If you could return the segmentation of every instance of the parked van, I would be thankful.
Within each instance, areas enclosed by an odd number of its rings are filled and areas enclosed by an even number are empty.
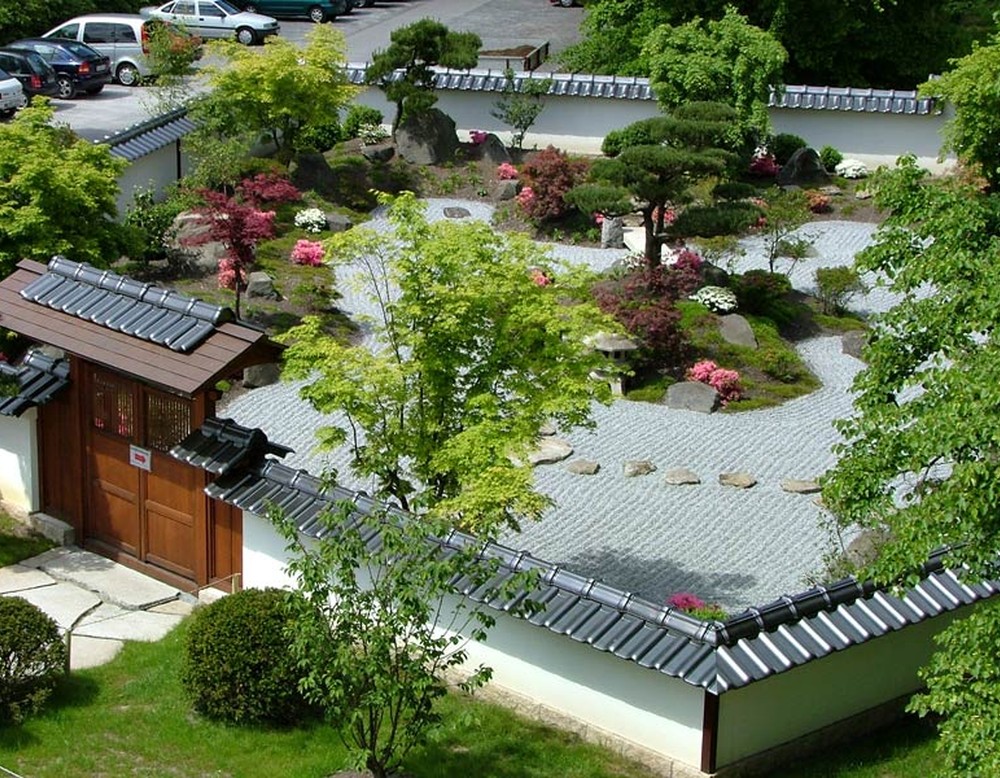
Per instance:
[[[110,58],[113,77],[119,83],[126,86],[136,86],[151,73],[145,56],[149,35],[146,25],[150,21],[136,14],[110,13],[80,16],[70,20],[44,34],[43,37],[72,40],[84,43]]]

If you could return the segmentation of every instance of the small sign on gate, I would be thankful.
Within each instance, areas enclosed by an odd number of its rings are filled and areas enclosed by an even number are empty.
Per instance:
[[[139,447],[135,445],[130,445],[129,450],[129,463],[134,466],[147,471],[151,471],[151,451],[147,449]]]

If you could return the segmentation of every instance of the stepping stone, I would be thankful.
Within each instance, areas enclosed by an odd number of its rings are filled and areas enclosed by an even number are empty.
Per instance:
[[[692,471],[686,468],[674,468],[665,472],[664,477],[664,481],[666,485],[696,485],[701,483],[700,477]]]
[[[35,605],[53,619],[61,630],[68,631],[84,615],[99,605],[100,599],[96,594],[69,583],[57,583],[52,585],[19,592],[4,596],[18,596]]]
[[[541,464],[549,464],[561,461],[569,457],[573,452],[573,447],[567,441],[553,437],[543,437],[539,442],[536,449],[528,454],[528,462],[533,466]]]
[[[70,639],[70,667],[72,671],[100,666],[108,663],[113,660],[121,650],[124,645],[122,640],[93,638],[74,635]]]
[[[444,216],[447,218],[454,219],[468,218],[472,215],[469,210],[463,207],[449,206],[443,209]]]
[[[630,460],[623,463],[623,473],[624,477],[639,477],[656,471],[656,465],[647,460]]]
[[[755,477],[746,472],[735,472],[731,473],[723,473],[719,475],[719,483],[724,486],[728,486],[743,489],[749,489],[756,485],[757,481]]]
[[[600,464],[594,461],[582,459],[578,459],[566,464],[565,468],[568,472],[580,475],[593,475],[597,474],[600,468]]]
[[[105,618],[80,625],[74,632],[74,636],[148,642],[154,642],[161,639],[183,619],[182,615],[155,613],[144,611],[125,611],[109,618]],[[111,613],[110,609],[104,613]]]
[[[154,606],[148,609],[148,612],[161,614],[185,616],[190,615],[196,607],[195,603],[182,600],[176,600]]]
[[[811,480],[783,479],[780,485],[785,492],[801,494],[813,494],[821,491],[820,485],[816,482]]]
[[[55,579],[38,569],[19,564],[14,564],[0,569],[0,594],[6,594],[56,584]]]

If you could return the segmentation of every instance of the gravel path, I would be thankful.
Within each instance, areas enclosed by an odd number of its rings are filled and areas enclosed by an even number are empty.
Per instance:
[[[537,486],[558,503],[541,521],[505,538],[505,543],[658,601],[677,591],[689,591],[734,611],[806,588],[806,577],[819,569],[823,553],[831,547],[825,517],[810,495],[788,494],[779,488],[782,478],[815,479],[835,462],[830,448],[840,439],[830,422],[851,413],[850,384],[862,363],[842,353],[839,337],[822,337],[800,343],[799,352],[824,385],[819,391],[774,408],[731,415],[707,415],[621,400],[609,407],[595,406],[596,429],[560,432],[575,448],[574,456],[599,461],[602,470],[594,476],[572,475],[560,464],[537,467]],[[297,398],[297,384],[282,383],[240,395],[219,412],[247,425],[261,427],[273,440],[296,449],[286,463],[318,472],[326,465],[336,468],[346,486],[371,489],[371,484],[352,482],[346,450],[320,456],[314,449],[315,427],[337,421],[319,414]],[[795,288],[810,291],[815,267],[850,263],[855,253],[870,242],[875,225],[830,221],[810,224],[801,230],[814,238],[814,256],[798,263],[790,275]],[[625,252],[552,245],[554,256],[603,270]],[[447,206],[467,207],[474,218],[489,219],[492,208],[482,203],[438,199],[428,201],[428,217],[438,220]],[[345,291],[341,306],[352,313],[370,313],[364,299],[349,289],[349,271],[338,270],[338,286]],[[719,473],[746,470],[759,480],[754,489],[742,490],[718,485]],[[767,266],[758,239],[748,239],[736,270]],[[703,482],[692,486],[666,486],[662,471],[676,467],[690,468]],[[649,459],[659,470],[643,477],[624,478],[621,465],[628,459]],[[859,311],[884,310],[892,297],[878,289],[858,302]],[[383,215],[379,211],[368,225],[379,231],[388,228]]]

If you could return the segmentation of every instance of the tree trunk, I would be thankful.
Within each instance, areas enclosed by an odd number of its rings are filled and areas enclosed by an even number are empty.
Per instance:
[[[660,265],[661,261],[660,245],[660,239],[656,232],[656,226],[653,220],[651,211],[644,210],[642,213],[643,224],[645,237],[645,257],[648,268],[654,268]]]

